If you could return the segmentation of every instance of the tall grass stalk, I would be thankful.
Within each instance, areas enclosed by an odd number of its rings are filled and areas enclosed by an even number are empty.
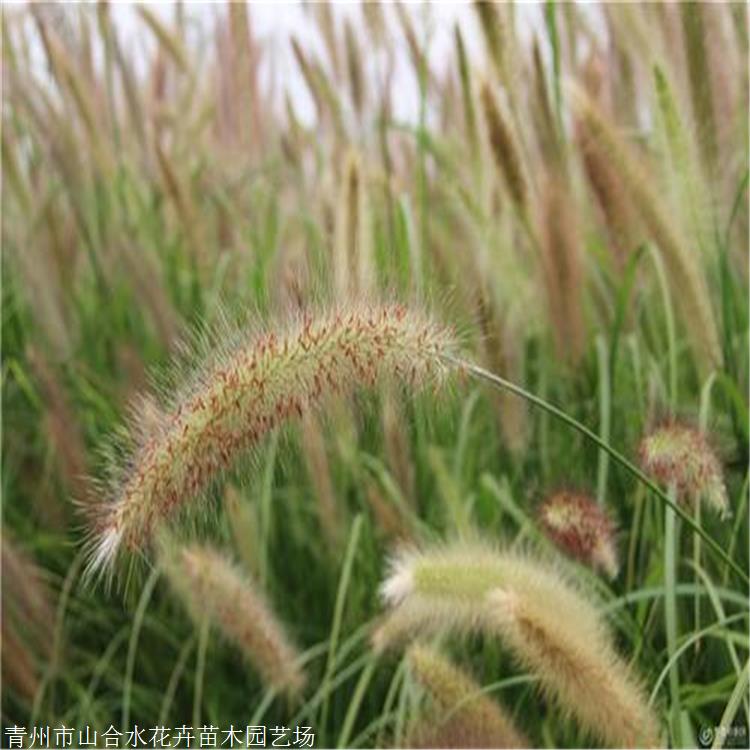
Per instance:
[[[341,730],[337,742],[337,748],[344,748],[351,747],[350,742],[352,731],[367,690],[373,678],[377,665],[377,656],[373,654],[361,673],[360,677],[354,690],[352,699],[350,703],[342,724]]]
[[[584,272],[581,254],[581,243],[568,197],[559,180],[551,176],[545,181],[541,199],[542,203],[541,237],[546,295],[551,326],[555,336],[555,344],[559,358],[574,367],[579,363],[584,351],[585,334],[583,314],[583,299],[580,291],[584,286]]]
[[[487,125],[488,138],[496,165],[503,178],[507,189],[523,221],[528,221],[530,191],[522,160],[521,152],[510,124],[497,99],[489,81],[483,81],[480,90],[480,97]]]
[[[138,643],[149,602],[159,578],[159,569],[153,569],[143,588],[134,615],[128,643],[128,651],[123,693],[121,725],[123,733],[127,731],[130,725],[130,710],[135,666],[138,650]]]
[[[669,409],[673,410],[678,400],[678,384],[677,339],[672,300],[667,273],[659,249],[649,244],[648,249],[654,265],[664,307],[667,342],[668,376],[669,389],[668,387]]]
[[[336,597],[331,628],[325,673],[321,685],[321,690],[325,691],[332,678],[337,656],[338,642],[341,630],[347,592],[350,584],[354,562],[357,553],[362,524],[362,516],[358,515],[353,521],[344,559]],[[329,699],[328,692],[322,704],[321,713],[321,726],[326,724],[329,707]]]

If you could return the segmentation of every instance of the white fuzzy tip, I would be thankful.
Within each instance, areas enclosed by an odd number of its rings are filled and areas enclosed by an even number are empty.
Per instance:
[[[122,533],[120,529],[114,526],[110,526],[100,536],[95,545],[90,559],[87,566],[87,573],[94,574],[99,571],[111,567],[122,539]]]
[[[394,561],[391,569],[391,573],[387,579],[382,583],[380,591],[383,601],[387,604],[394,606],[398,604],[408,597],[414,590],[414,581],[413,570],[410,559],[402,558]]]

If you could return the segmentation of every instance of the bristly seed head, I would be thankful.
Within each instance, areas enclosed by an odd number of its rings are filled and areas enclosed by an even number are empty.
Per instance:
[[[301,667],[301,656],[287,636],[284,628],[262,593],[233,563],[217,551],[208,547],[193,545],[173,549],[166,540],[162,553],[162,564],[173,588],[183,601],[196,623],[202,624],[205,618],[217,626],[223,635],[245,654],[248,660],[255,666],[266,683],[291,695],[297,694],[305,684],[305,675]]]
[[[572,557],[595,569],[601,570],[613,579],[617,574],[618,566],[614,524],[609,516],[593,499],[582,493],[559,491],[548,497],[541,505],[538,512],[539,521],[544,532],[559,548]]]
[[[616,652],[611,634],[602,616],[590,600],[550,564],[516,552],[496,551],[477,540],[401,554],[392,565],[390,577],[382,589],[393,605],[372,634],[373,649],[381,651],[414,638],[449,632],[479,633],[500,638],[522,668],[535,674],[540,687],[565,714],[571,715],[603,745],[615,747],[658,747],[660,743],[658,718],[649,705],[639,682]]]
[[[693,427],[672,421],[657,428],[643,438],[639,450],[640,459],[644,470],[661,482],[674,487],[681,502],[695,505],[703,500],[723,517],[729,516],[728,499],[720,461],[705,434]]]
[[[112,563],[122,545],[131,551],[142,551],[160,522],[187,506],[225,470],[272,429],[318,405],[328,394],[352,392],[356,386],[371,385],[381,378],[396,378],[414,387],[440,378],[447,369],[445,356],[454,352],[453,334],[422,313],[397,305],[346,307],[314,316],[303,314],[281,331],[270,332],[222,352],[194,378],[192,386],[172,399],[172,403],[160,411],[159,423],[137,440],[127,472],[119,471],[106,492],[114,499],[98,506],[88,572],[95,572]]]
[[[516,727],[512,719],[500,705],[491,698],[473,678],[432,647],[417,643],[407,651],[407,661],[412,678],[423,688],[430,697],[431,710],[427,711],[412,733],[408,747],[476,747],[521,748],[530,746],[529,742]],[[454,742],[445,742],[446,734]]]

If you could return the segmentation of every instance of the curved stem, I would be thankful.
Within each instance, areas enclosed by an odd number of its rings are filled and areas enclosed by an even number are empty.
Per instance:
[[[509,391],[551,414],[577,431],[609,454],[611,458],[642,483],[677,514],[690,529],[702,538],[715,554],[719,557],[747,583],[750,583],[750,577],[727,554],[716,541],[701,528],[696,522],[641,470],[621,453],[612,447],[589,428],[559,408],[519,386],[475,364],[451,355],[443,355],[444,360],[479,378],[483,379],[497,387]]]

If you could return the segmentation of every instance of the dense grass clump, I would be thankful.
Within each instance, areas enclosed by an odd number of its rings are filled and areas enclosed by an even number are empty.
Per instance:
[[[150,6],[22,4],[2,7],[2,363],[3,387],[2,726],[59,726],[128,732],[137,727],[311,727],[317,746],[540,746],[748,744],[748,548],[748,18],[743,3],[473,3],[447,15],[430,4],[301,4],[306,34],[264,36],[256,4]]]

